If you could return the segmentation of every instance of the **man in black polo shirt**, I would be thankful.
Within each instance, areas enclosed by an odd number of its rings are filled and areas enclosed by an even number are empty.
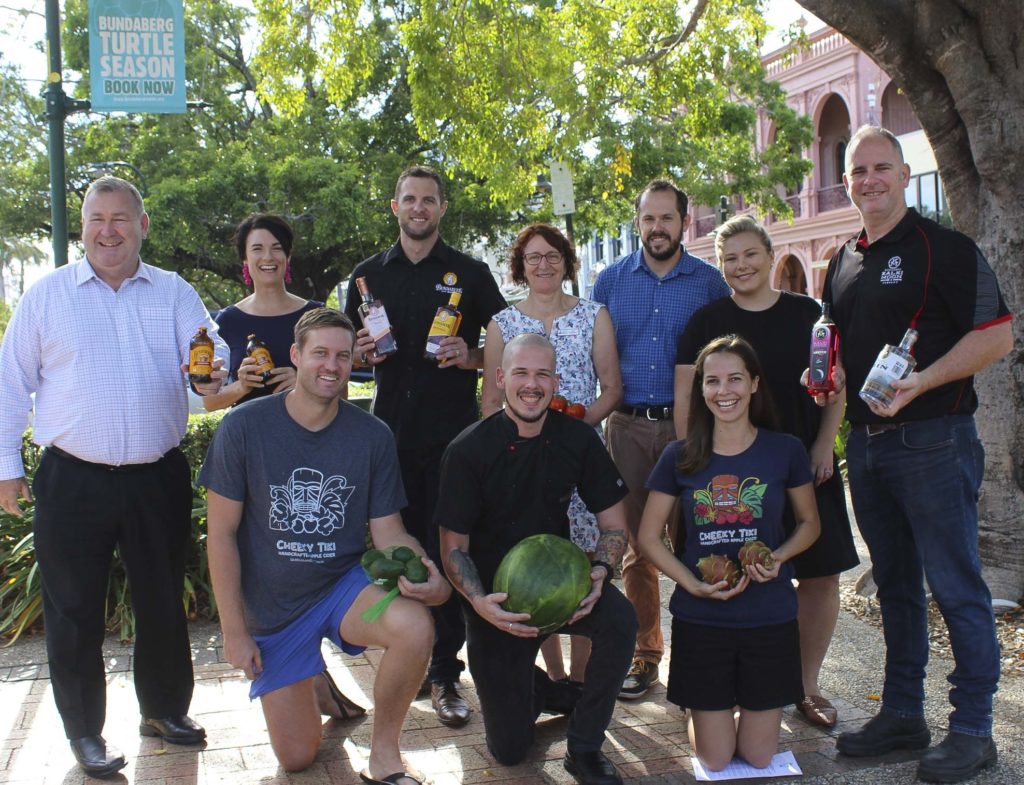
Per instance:
[[[376,388],[372,412],[386,422],[395,434],[404,487],[409,504],[402,512],[404,527],[424,545],[430,557],[440,564],[437,527],[431,525],[437,494],[441,457],[450,440],[479,416],[476,398],[477,370],[483,366],[482,349],[478,348],[481,330],[506,304],[487,265],[447,246],[439,236],[438,225],[447,208],[442,181],[434,169],[417,165],[402,172],[390,207],[399,221],[400,237],[395,246],[362,262],[352,273],[345,312],[358,324],[361,299],[354,280],[365,276],[369,290],[384,303],[399,351],[383,358],[373,354],[373,341],[365,328],[359,331],[356,350],[374,369]],[[447,604],[432,608],[436,637],[428,674],[434,708],[441,722],[455,728],[467,723],[471,709],[456,689],[464,665],[457,656],[465,641],[465,626],[457,600],[453,597]],[[451,292],[461,293],[459,306],[463,319],[456,335],[442,340],[436,361],[423,358],[427,335],[438,307],[448,303]]]
[[[996,749],[992,739],[992,698],[998,686],[1000,664],[989,591],[981,576],[977,542],[977,497],[982,479],[984,456],[972,416],[978,405],[971,377],[1012,349],[1011,318],[991,269],[971,238],[945,228],[907,208],[904,193],[910,175],[897,139],[883,128],[863,126],[847,147],[844,183],[864,222],[863,232],[840,249],[830,262],[823,295],[840,330],[847,385],[859,392],[884,344],[898,344],[908,328],[917,330],[916,371],[892,386],[899,392],[888,407],[848,394],[847,416],[852,426],[847,448],[850,486],[857,522],[870,551],[887,644],[882,711],[859,730],[839,735],[838,751],[851,756],[875,756],[894,749],[927,747],[931,737],[923,715],[925,665],[928,657],[927,605],[923,585],[925,576],[947,624],[956,665],[951,675],[949,732],[943,742],[923,755],[917,775],[925,781],[957,782],[996,762]]]
[[[627,538],[624,503],[628,489],[592,427],[547,407],[557,387],[554,350],[545,337],[525,333],[507,343],[496,379],[504,393],[505,409],[463,431],[445,452],[435,519],[441,531],[442,555],[449,579],[465,600],[469,662],[484,718],[487,747],[498,762],[511,766],[523,760],[532,744],[536,719],[541,711],[571,714],[564,768],[583,785],[619,785],[621,777],[600,751],[622,681],[630,666],[637,630],[636,615],[631,603],[608,581],[624,550]],[[582,689],[548,679],[534,663],[543,637],[525,614],[507,612],[499,605],[506,595],[491,593],[494,574],[506,553],[519,541],[540,532],[569,538],[568,505],[574,487],[597,519],[600,534],[593,563],[591,592],[562,632],[587,636],[594,642]]]

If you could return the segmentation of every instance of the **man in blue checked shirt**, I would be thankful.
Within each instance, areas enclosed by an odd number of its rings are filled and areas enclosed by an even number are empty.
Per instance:
[[[719,270],[705,261],[686,252],[680,241],[690,221],[687,196],[669,179],[652,180],[637,196],[635,222],[643,247],[609,266],[598,276],[592,297],[607,307],[614,324],[624,387],[624,403],[607,419],[607,439],[610,452],[631,492],[625,500],[630,543],[623,564],[624,591],[636,608],[639,625],[634,662],[618,697],[631,700],[642,697],[658,679],[658,666],[665,650],[660,624],[660,598],[657,569],[636,551],[635,540],[647,496],[646,479],[666,445],[676,438],[673,421],[675,347],[691,316],[706,304],[731,294]],[[670,529],[674,529],[677,516],[672,515]]]

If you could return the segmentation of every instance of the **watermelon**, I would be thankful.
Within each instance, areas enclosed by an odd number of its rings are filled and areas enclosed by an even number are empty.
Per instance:
[[[549,534],[537,534],[520,541],[502,559],[493,582],[493,591],[509,595],[502,605],[506,611],[530,614],[530,619],[524,623],[539,628],[541,634],[550,633],[562,626],[571,618],[581,602],[591,591],[591,565],[585,553],[568,539]]]

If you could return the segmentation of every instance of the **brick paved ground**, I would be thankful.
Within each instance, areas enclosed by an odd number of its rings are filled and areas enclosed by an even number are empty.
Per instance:
[[[280,770],[270,749],[259,703],[249,704],[245,677],[223,662],[215,625],[195,625],[192,631],[196,686],[191,714],[208,729],[209,739],[203,747],[179,747],[137,735],[138,711],[130,676],[130,650],[110,638],[105,649],[109,674],[107,721],[104,736],[129,756],[129,766],[109,782],[143,785],[327,785],[360,785],[358,773],[366,763],[373,715],[350,722],[324,721],[324,742],[315,764],[303,773],[289,775]],[[868,697],[880,690],[882,647],[879,631],[852,615],[842,613],[821,682],[839,710],[841,722],[832,733],[811,727],[788,710],[783,721],[782,748],[793,750],[805,774],[802,782],[834,785],[894,785],[914,782],[914,755],[900,751],[877,760],[836,757],[833,735],[860,725],[879,705]],[[38,640],[0,652],[0,782],[12,785],[80,785],[99,782],[82,774],[75,765],[53,703],[44,654]],[[479,712],[463,729],[453,730],[438,724],[427,699],[414,702],[404,727],[403,748],[409,762],[439,785],[495,782],[503,785],[572,784],[560,763],[565,750],[565,718],[542,720],[534,753],[528,762],[516,767],[499,767],[487,754]],[[683,712],[665,701],[665,685],[659,684],[642,702],[618,702],[604,749],[632,785],[675,785],[694,782]],[[1023,680],[1004,678],[996,703],[996,738],[1000,753],[1000,767],[975,779],[977,785],[1019,785],[1024,779]],[[325,646],[325,656],[342,691],[367,706],[380,651],[351,659]],[[935,657],[929,670],[927,716],[937,741],[943,737],[946,711],[944,677],[952,664]],[[663,579],[662,596],[666,604],[673,587]],[[465,693],[476,708],[475,695],[466,676]],[[663,609],[663,624],[668,642],[668,612]],[[746,783],[783,782],[788,780],[741,780]],[[856,578],[856,570],[844,576],[844,582]]]

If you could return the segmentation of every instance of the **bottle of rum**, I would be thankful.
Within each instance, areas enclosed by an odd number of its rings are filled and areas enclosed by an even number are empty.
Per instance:
[[[830,305],[826,301],[822,306],[822,315],[812,328],[810,345],[809,376],[807,391],[810,395],[826,394],[835,391],[834,369],[837,361],[839,346],[839,332],[830,315]]]
[[[438,308],[429,331],[424,354],[425,358],[429,360],[438,360],[439,345],[442,339],[454,335],[461,324],[462,316],[458,310],[458,306],[461,298],[461,293],[453,291],[450,295],[449,303]],[[447,358],[441,357],[438,364],[444,366]]]
[[[214,342],[207,334],[206,326],[200,326],[190,342],[189,359],[189,378],[192,383],[207,383],[211,381],[212,365],[214,357]]]
[[[879,354],[859,393],[860,397],[867,402],[874,402],[882,406],[890,406],[898,392],[892,388],[892,382],[906,378],[916,368],[916,360],[911,354],[912,348],[918,337],[917,331],[912,328],[907,330],[899,346],[885,345]]]
[[[397,343],[392,331],[392,327],[383,304],[379,299],[375,299],[368,289],[365,277],[358,277],[356,281],[357,288],[363,301],[358,307],[363,324],[368,330],[375,343],[375,348],[374,352],[376,356],[386,356],[397,352]]]
[[[261,376],[261,381],[265,384],[271,379],[271,372],[275,367],[269,351],[264,342],[257,338],[255,334],[251,334],[247,336],[246,355],[256,360],[257,368]]]

